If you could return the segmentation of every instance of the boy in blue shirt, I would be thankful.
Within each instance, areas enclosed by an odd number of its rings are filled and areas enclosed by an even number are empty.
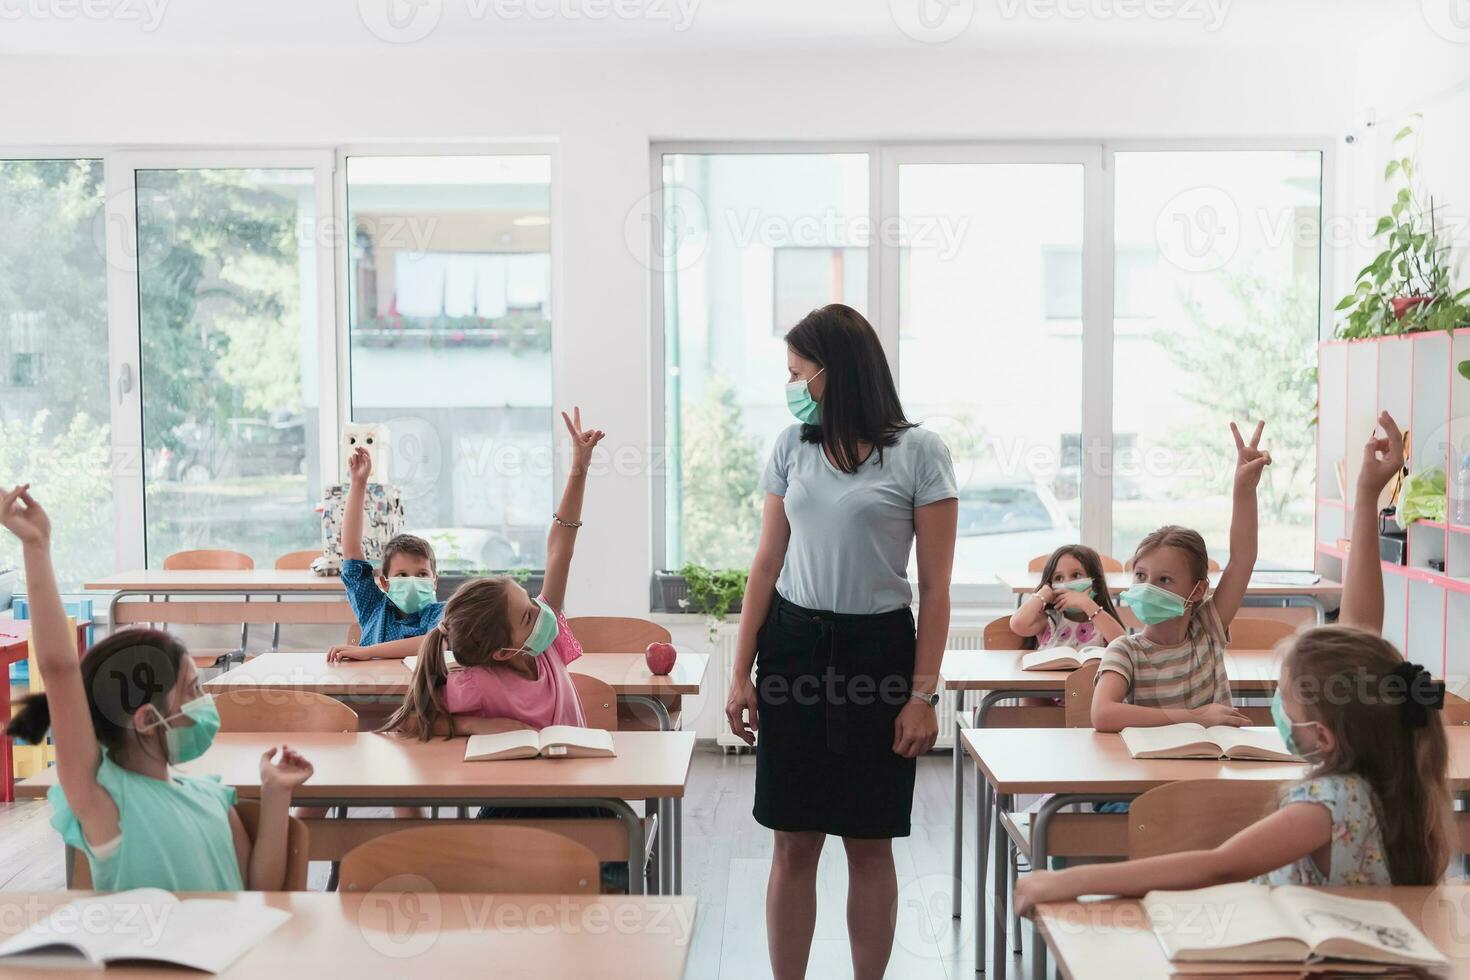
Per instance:
[[[350,484],[343,522],[343,559],[341,577],[361,630],[359,645],[336,645],[328,653],[328,660],[399,659],[416,654],[423,636],[439,622],[445,604],[436,600],[436,564],[432,546],[423,538],[406,534],[395,535],[384,547],[381,572],[375,576],[372,564],[364,559],[362,532],[366,486],[371,472],[371,459],[365,449],[359,446],[348,460]]]

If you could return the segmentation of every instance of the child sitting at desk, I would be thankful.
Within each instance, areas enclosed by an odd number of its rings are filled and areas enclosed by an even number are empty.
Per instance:
[[[1146,727],[1191,721],[1204,725],[1246,725],[1247,718],[1233,708],[1224,659],[1229,626],[1241,605],[1255,564],[1257,549],[1257,485],[1272,457],[1258,447],[1265,421],[1261,421],[1247,445],[1233,422],[1230,426],[1237,448],[1229,561],[1211,595],[1206,545],[1198,531],[1170,525],[1148,534],[1138,546],[1132,564],[1134,583],[1120,598],[1145,625],[1141,633],[1119,637],[1108,645],[1096,675],[1091,711],[1092,724],[1097,731],[1116,732],[1125,727]]]
[[[403,659],[417,652],[421,638],[440,621],[445,604],[436,600],[436,562],[431,544],[422,538],[407,534],[395,535],[383,548],[381,572],[374,578],[372,564],[365,560],[362,542],[365,491],[372,465],[367,449],[359,445],[348,459],[350,486],[343,519],[342,544],[344,558],[340,576],[362,633],[357,644],[334,645],[328,652],[328,661],[376,659]]]
[[[47,691],[26,698],[5,733],[39,745],[50,729],[55,741],[58,784],[50,788],[51,822],[66,843],[87,855],[94,888],[107,891],[148,887],[184,891],[281,890],[285,878],[289,804],[293,789],[312,775],[312,765],[285,745],[268,750],[260,759],[260,820],[253,842],[235,810],[236,792],[215,777],[187,776],[171,768],[205,754],[221,724],[211,696],[201,692],[195,667],[183,643],[166,632],[148,629],[120,629],[88,650],[79,661],[57,585],[50,553],[50,520],[23,485],[0,498],[0,522],[21,541],[33,614],[31,643]]]
[[[1439,714],[1445,691],[1421,666],[1407,662],[1381,635],[1384,587],[1379,563],[1377,516],[1380,491],[1403,466],[1403,440],[1393,419],[1385,412],[1378,420],[1386,435],[1368,440],[1357,484],[1352,545],[1348,557],[1339,625],[1310,628],[1288,640],[1272,714],[1288,747],[1311,763],[1306,779],[1287,790],[1278,809],[1215,848],[1027,875],[1016,885],[1016,910],[1024,915],[1038,903],[1070,900],[1084,894],[1140,896],[1151,890],[1182,890],[1253,879],[1260,883],[1330,886],[1365,885],[1431,885],[1440,881],[1453,848],[1447,741]]]
[[[1058,547],[1049,557],[1043,568],[1038,590],[1021,605],[1009,620],[1010,630],[1024,639],[1027,650],[1061,647],[1080,649],[1106,645],[1126,633],[1114,608],[1100,557],[1094,549],[1077,543]]]

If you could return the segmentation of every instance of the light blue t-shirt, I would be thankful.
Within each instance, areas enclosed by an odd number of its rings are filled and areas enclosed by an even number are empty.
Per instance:
[[[939,435],[919,427],[902,430],[895,445],[883,448],[881,465],[877,450],[852,474],[843,473],[832,464],[819,444],[801,442],[801,425],[792,425],[779,435],[761,481],[762,490],[782,497],[791,535],[776,591],[788,601],[808,608],[846,614],[878,614],[909,606],[914,595],[906,571],[915,536],[914,509],[958,496],[951,455]]]

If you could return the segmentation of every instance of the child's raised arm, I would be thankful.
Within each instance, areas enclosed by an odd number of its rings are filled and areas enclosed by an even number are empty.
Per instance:
[[[592,429],[583,430],[579,407],[574,407],[573,417],[562,411],[562,417],[571,436],[572,458],[565,489],[548,534],[546,566],[542,590],[543,597],[555,610],[563,609],[567,581],[581,513],[587,475],[594,447],[606,436],[604,431]]]
[[[104,844],[119,836],[119,813],[114,799],[96,781],[100,752],[93,725],[88,692],[84,688],[74,635],[69,627],[55,577],[50,552],[50,521],[43,508],[29,495],[29,484],[13,488],[0,499],[0,521],[22,544],[32,619],[30,641],[46,690],[45,698],[56,748],[58,777],[68,802],[89,843]]]
[[[1358,627],[1379,634],[1382,630],[1384,607],[1383,579],[1380,563],[1378,515],[1380,494],[1387,483],[1400,473],[1404,464],[1403,437],[1394,419],[1386,411],[1379,414],[1378,423],[1386,435],[1378,438],[1376,428],[1364,448],[1363,459],[1357,482],[1350,547],[1347,559],[1339,623]]]
[[[350,485],[344,514],[342,530],[342,553],[346,560],[365,560],[363,545],[363,529],[366,485],[371,472],[371,458],[364,447],[358,445],[349,457],[348,462]]]
[[[1256,562],[1258,547],[1258,518],[1256,492],[1263,469],[1271,463],[1270,453],[1258,447],[1265,424],[1263,420],[1258,423],[1248,444],[1243,439],[1234,421],[1229,425],[1238,451],[1233,488],[1233,509],[1230,533],[1229,560],[1213,593],[1214,605],[1222,623],[1228,627],[1241,606]]]

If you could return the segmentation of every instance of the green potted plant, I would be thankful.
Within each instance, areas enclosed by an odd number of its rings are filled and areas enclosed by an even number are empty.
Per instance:
[[[1386,164],[1384,181],[1399,186],[1389,214],[1379,218],[1372,237],[1385,238],[1383,250],[1357,275],[1354,290],[1337,304],[1336,310],[1347,314],[1338,328],[1338,336],[1347,340],[1433,330],[1450,330],[1470,324],[1470,289],[1454,292],[1448,258],[1452,246],[1442,238],[1434,198],[1426,193],[1417,175],[1417,154],[1411,150]],[[1395,147],[1415,133],[1413,125],[1406,125],[1393,137]]]
[[[748,575],[746,569],[728,569],[712,570],[694,563],[686,563],[679,571],[687,586],[687,596],[679,602],[687,610],[703,613],[707,618],[709,642],[713,645],[718,641],[718,628],[726,616],[740,611]]]

